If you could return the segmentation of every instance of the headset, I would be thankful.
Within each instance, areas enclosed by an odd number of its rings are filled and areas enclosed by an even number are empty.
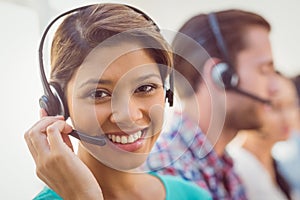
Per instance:
[[[217,46],[223,58],[221,62],[218,63],[213,67],[212,72],[212,78],[215,84],[222,88],[226,89],[227,90],[231,90],[264,104],[271,104],[271,101],[267,99],[262,98],[254,94],[252,94],[239,88],[238,89],[239,78],[232,65],[230,61],[227,48],[220,30],[219,24],[215,13],[209,13],[208,16],[208,20],[211,31],[212,30],[214,37],[216,40]]]
[[[61,88],[58,83],[52,82],[48,82],[46,76],[44,68],[43,53],[43,49],[45,41],[47,34],[54,23],[61,18],[69,14],[77,12],[83,10],[87,8],[97,4],[93,4],[93,5],[89,5],[76,8],[65,12],[61,14],[52,20],[46,28],[42,35],[41,40],[39,46],[39,60],[40,74],[44,92],[44,95],[40,96],[39,103],[40,107],[46,110],[47,114],[50,116],[63,115],[66,121],[69,116],[69,112],[68,108],[63,92]],[[87,134],[74,130],[69,134],[80,140],[93,144],[102,146],[106,144],[106,140],[104,135],[98,136],[90,136]],[[170,107],[173,106],[174,90],[174,73],[172,68],[169,77],[169,88],[166,92],[166,99],[168,102]],[[124,5],[136,12],[140,14],[147,20],[151,22],[155,26],[157,31],[160,32],[160,30],[156,23],[146,14],[140,10],[134,7],[128,5]]]

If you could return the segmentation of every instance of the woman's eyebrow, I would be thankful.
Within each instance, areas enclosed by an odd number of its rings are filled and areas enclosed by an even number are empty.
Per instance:
[[[142,76],[140,76],[136,79],[133,81],[140,82],[144,80],[146,80],[152,78],[156,78],[161,79],[161,78],[160,74],[156,74],[152,73],[154,74],[149,74]]]
[[[89,84],[94,85],[103,84],[105,85],[112,84],[112,81],[103,79],[90,79],[86,81],[81,84],[79,88],[81,88],[87,85],[91,85]]]
[[[111,80],[99,79],[90,79],[82,83],[79,87],[80,88],[82,88],[87,85],[100,85],[98,84],[107,85],[112,84],[112,81]],[[158,74],[154,74],[155,73],[151,74],[148,74],[137,77],[139,78],[133,79],[133,82],[140,82],[148,79],[155,78],[161,79],[161,76]]]

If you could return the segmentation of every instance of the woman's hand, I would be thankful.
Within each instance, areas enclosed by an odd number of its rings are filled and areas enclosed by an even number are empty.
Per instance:
[[[72,131],[72,127],[65,122],[63,116],[57,116],[53,117],[47,116],[45,111],[41,109],[41,119],[26,132],[24,136],[30,151],[36,164],[36,172],[38,177],[43,181],[52,189],[64,199],[103,199],[102,192],[100,187],[95,178],[89,169],[76,155],[73,151],[72,144],[68,135]]]

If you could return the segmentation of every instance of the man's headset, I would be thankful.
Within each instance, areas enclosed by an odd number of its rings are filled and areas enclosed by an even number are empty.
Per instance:
[[[40,74],[44,92],[44,94],[39,100],[40,107],[46,110],[47,114],[50,116],[63,115],[66,120],[69,116],[69,113],[67,105],[64,97],[63,92],[58,83],[48,82],[45,74],[43,58],[43,49],[45,41],[47,34],[54,23],[59,19],[69,14],[74,13],[87,8],[94,5],[89,5],[70,10],[63,13],[58,16],[53,20],[49,24],[46,28],[42,36],[39,47],[39,60]],[[90,136],[84,133],[79,132],[74,130],[69,134],[81,140],[93,144],[102,146],[106,144],[106,140],[104,135],[98,136]],[[174,86],[174,80],[173,69],[172,69],[169,76],[169,88],[166,92],[166,98],[170,106],[173,106]],[[136,12],[140,14],[147,20],[151,22],[155,25],[157,31],[160,32],[159,28],[156,24],[150,17],[140,10],[128,5],[124,5]]]
[[[221,33],[218,21],[216,16],[215,13],[209,13],[208,16],[208,21],[211,29],[216,40],[217,46],[221,53],[223,58],[223,61],[215,65],[212,70],[212,78],[213,80],[218,86],[227,90],[231,90],[264,104],[271,104],[271,101],[267,99],[262,98],[256,95],[243,90],[239,88],[238,89],[239,78],[234,69],[230,61],[226,45],[225,44],[223,37]]]

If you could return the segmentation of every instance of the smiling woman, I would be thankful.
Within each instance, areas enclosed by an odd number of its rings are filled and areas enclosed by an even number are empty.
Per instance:
[[[171,71],[172,61],[172,56],[168,45],[161,35],[158,28],[150,18],[137,9],[122,4],[97,4],[78,9],[66,17],[56,32],[53,40],[51,52],[51,86],[55,87],[57,102],[61,104],[57,109],[53,109],[46,99],[52,96],[46,93],[42,100],[42,106],[46,109],[41,110],[42,119],[32,126],[25,134],[25,138],[30,151],[35,161],[39,178],[48,185],[35,199],[153,199],[210,199],[208,193],[197,186],[178,178],[167,176],[159,176],[153,173],[144,173],[136,169],[143,163],[162,130],[166,94],[170,98],[166,93],[165,82]],[[77,132],[80,140],[77,155],[72,151],[73,147],[68,135],[74,132],[73,127]],[[93,139],[101,137],[104,142],[100,146],[81,137],[82,134]],[[72,127],[65,121],[69,116],[72,122]],[[49,114],[58,116],[46,116]]]
[[[162,128],[164,109],[164,99],[165,97],[162,77],[158,65],[146,50],[142,49],[142,45],[127,42],[123,42],[116,47],[99,47],[88,55],[76,73],[68,83],[67,94],[73,94],[66,97],[71,118],[76,130],[94,135],[104,134],[112,142],[107,142],[107,146],[101,147],[83,142],[84,146],[98,159],[110,166],[119,170],[123,170],[135,168],[142,164],[157,138]],[[123,156],[119,159],[115,159],[121,152]],[[126,161],[131,158],[131,162],[123,162],[122,160]],[[131,154],[134,152],[139,154]]]

